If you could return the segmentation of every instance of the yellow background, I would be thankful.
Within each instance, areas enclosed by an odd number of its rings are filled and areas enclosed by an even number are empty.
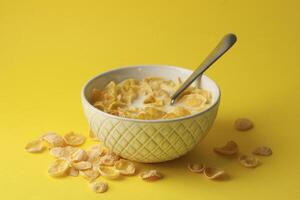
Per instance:
[[[180,1],[176,0],[128,1],[53,1],[30,0],[24,1],[0,0],[0,151],[1,155],[0,168],[0,194],[2,199],[131,199],[231,199],[300,199],[300,168],[299,143],[300,95],[299,88],[300,64],[299,60],[300,8],[299,1],[270,0],[260,1],[223,0],[207,1],[194,0]],[[88,134],[88,127],[83,115],[80,100],[80,92],[83,85],[89,78],[97,74],[116,67],[140,64],[164,64],[182,66],[193,69],[198,65],[224,34],[232,31],[238,35],[238,43],[206,73],[220,85],[222,92],[221,104],[216,123],[205,140],[186,156],[170,162],[143,166],[143,168],[157,168],[165,174],[165,179],[154,183],[143,182],[136,176],[117,181],[109,181],[110,189],[106,194],[95,194],[89,189],[86,181],[81,178],[67,178],[55,179],[47,176],[47,168],[52,159],[47,153],[33,155],[25,152],[24,147],[27,142],[50,130],[64,133],[70,130]],[[267,145],[273,148],[274,156],[260,158],[263,164],[255,169],[245,169],[234,159],[226,159],[214,154],[212,148],[223,144],[230,139],[238,141],[242,153],[250,153],[256,146]],[[207,181],[203,176],[187,172],[186,166],[189,161],[202,162],[225,169],[231,176],[230,180],[222,182]],[[241,133],[234,130],[232,125],[235,118],[244,116],[251,118],[255,123],[255,128],[249,132]]]

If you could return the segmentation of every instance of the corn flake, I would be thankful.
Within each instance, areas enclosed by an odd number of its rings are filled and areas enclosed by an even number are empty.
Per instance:
[[[145,171],[141,173],[140,172],[140,176],[143,180],[150,181],[155,181],[160,179],[164,176],[161,173],[156,170],[147,170],[149,171]]]
[[[108,184],[104,182],[94,182],[90,184],[91,189],[95,192],[98,193],[102,193],[107,191],[108,189]]]
[[[119,171],[121,175],[132,175],[134,174],[136,169],[134,164],[131,162],[127,160],[121,159],[115,162],[115,168]]]
[[[114,165],[116,161],[120,159],[121,158],[117,155],[113,153],[109,153],[105,155],[100,158],[100,161],[101,165],[112,166]]]
[[[56,177],[58,176],[62,176],[66,175],[66,173],[69,168],[69,163],[64,160],[57,159],[59,160],[55,160],[50,166],[48,170],[49,175],[52,176]]]
[[[189,115],[192,113],[185,108],[180,106],[178,106],[174,108],[173,109],[171,112],[172,113],[178,117],[183,116]]]
[[[249,155],[241,155],[239,158],[239,162],[245,167],[250,168],[254,168],[258,166],[259,165],[259,161],[256,157]]]
[[[151,104],[155,102],[156,100],[154,96],[153,95],[149,95],[147,96],[146,96],[143,103],[146,104]]]
[[[37,139],[35,140],[34,140],[30,142],[25,146],[25,150],[31,153],[37,153],[42,152],[45,148],[41,140]]]
[[[239,131],[245,131],[253,128],[253,126],[254,126],[252,121],[246,118],[240,118],[236,120],[234,124],[235,129]]]
[[[202,173],[204,171],[205,167],[205,165],[203,164],[199,164],[195,163],[193,164],[189,164],[188,167],[189,170],[194,173]]]
[[[92,103],[96,108],[113,115],[128,118],[133,118],[145,120],[170,119],[184,116],[199,112],[208,107],[211,102],[212,97],[210,92],[199,88],[190,86],[184,91],[179,100],[180,106],[175,104],[175,109],[170,112],[170,97],[176,90],[180,86],[181,82],[176,83],[171,80],[165,80],[159,77],[149,77],[142,80],[143,81],[132,79],[126,79],[119,83],[111,82],[101,90],[95,88],[92,92]]]
[[[66,144],[73,146],[77,146],[82,145],[85,141],[86,138],[84,136],[71,132],[66,134],[65,134],[63,138]]]
[[[75,169],[76,168],[71,167],[69,171],[69,176],[77,177],[79,173],[79,170]]]
[[[161,84],[162,84],[164,80],[162,78],[158,77],[149,77],[147,78],[146,79],[145,77],[144,82],[148,84],[152,90],[152,91],[159,90],[161,86]]]
[[[252,153],[256,155],[263,156],[271,156],[272,154],[273,153],[271,148],[266,146],[259,146],[261,147],[257,147]]]
[[[224,170],[216,168],[210,167],[205,167],[204,171],[203,172],[206,177],[211,180],[220,179],[222,179],[226,177],[227,175]]]
[[[179,100],[179,102],[181,102],[186,105],[192,107],[203,107],[205,104],[207,100],[204,96],[196,93],[194,94],[190,94],[182,96]]]
[[[119,171],[112,167],[104,166],[100,166],[99,169],[100,174],[104,177],[110,179],[117,179],[119,177],[120,173]]]
[[[179,117],[179,116],[173,113],[167,113],[161,118],[164,119],[171,119]]]
[[[214,151],[219,154],[224,155],[234,155],[238,153],[238,146],[236,142],[232,141],[229,141],[225,144],[226,145],[222,147],[218,147],[214,148]]]
[[[165,114],[165,112],[159,109],[152,107],[146,107],[145,110],[146,113],[149,117],[149,119],[158,119],[162,118]]]
[[[104,149],[103,145],[99,144],[92,146],[87,150],[88,160],[91,161],[96,158],[100,156],[104,156],[105,154],[105,147]]]
[[[81,161],[86,161],[88,158],[88,156],[85,150],[81,149],[77,149],[74,153],[73,152],[70,158],[70,161],[76,161],[74,162]]]
[[[86,161],[81,161],[77,162],[72,162],[71,165],[72,167],[78,170],[86,170],[92,168],[92,164],[90,162]]]
[[[77,148],[76,148],[69,146],[65,146],[67,147],[55,147],[51,148],[49,152],[53,157],[61,159],[66,159],[64,160],[70,159],[71,155],[79,149]]]
[[[100,175],[98,170],[90,169],[86,169],[88,170],[83,170],[79,172],[81,176],[88,180],[88,181],[92,181],[98,178],[99,176]]]
[[[55,133],[47,133],[41,136],[42,140],[46,141],[50,146],[51,148],[54,147],[61,147],[65,146],[65,143],[63,138]]]
[[[54,157],[59,158],[63,157],[64,151],[64,147],[53,147],[55,148],[51,148],[49,151],[50,155]]]

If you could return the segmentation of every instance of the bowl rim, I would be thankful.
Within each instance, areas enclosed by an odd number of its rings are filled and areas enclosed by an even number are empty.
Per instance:
[[[160,67],[169,68],[175,70],[184,70],[193,72],[192,71],[192,70],[177,66],[166,65],[150,64],[141,64],[143,65],[139,65],[125,66],[116,68],[106,71],[102,73],[98,74],[87,81],[84,85],[81,91],[81,97],[82,103],[88,105],[93,110],[97,112],[102,115],[106,115],[107,117],[114,118],[119,120],[126,121],[144,123],[160,123],[173,122],[180,121],[196,117],[197,116],[201,115],[209,111],[219,104],[221,93],[220,89],[218,85],[214,80],[209,77],[205,75],[201,75],[212,81],[215,85],[217,89],[218,93],[218,95],[216,101],[207,108],[200,112],[189,115],[176,118],[168,119],[145,120],[143,119],[127,118],[118,116],[107,113],[98,109],[91,104],[87,99],[85,94],[88,87],[92,82],[100,77],[115,71],[121,70],[122,69],[123,70],[127,68],[138,68],[155,67],[159,68]]]

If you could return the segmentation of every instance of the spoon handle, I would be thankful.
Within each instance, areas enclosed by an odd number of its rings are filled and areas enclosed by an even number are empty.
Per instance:
[[[176,99],[196,78],[202,75],[204,71],[205,71],[216,61],[229,49],[232,47],[235,42],[236,42],[237,38],[235,35],[230,33],[230,34],[225,35],[219,43],[215,48],[206,58],[200,65],[184,82],[171,97],[171,105],[174,104]]]

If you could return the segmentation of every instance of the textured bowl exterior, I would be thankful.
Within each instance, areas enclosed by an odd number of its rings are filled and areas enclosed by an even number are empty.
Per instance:
[[[192,149],[206,136],[214,121],[216,116],[220,100],[220,90],[216,83],[211,79],[204,75],[194,81],[193,85],[211,91],[212,95],[212,105],[202,112],[188,116],[175,119],[155,120],[145,120],[124,118],[108,114],[95,108],[90,102],[93,88],[103,88],[111,81],[119,82],[129,78],[142,79],[148,77],[154,76],[162,77],[168,80],[177,81],[177,78],[184,80],[193,72],[190,70],[174,66],[158,65],[139,65],[137,66],[129,66],[111,70],[98,75],[88,81],[83,88],[81,96],[84,112],[89,124],[90,128],[97,136],[110,150],[124,158],[135,161],[147,163],[153,163],[171,160],[179,157],[185,154]]]
[[[116,118],[100,112],[83,100],[83,108],[91,129],[97,136],[110,150],[124,158],[135,161],[147,163],[152,163],[161,162],[178,158],[194,148],[196,144],[206,136],[214,121],[217,113],[219,102],[208,110],[198,115],[187,118],[170,121],[148,122],[132,121],[125,119]]]

